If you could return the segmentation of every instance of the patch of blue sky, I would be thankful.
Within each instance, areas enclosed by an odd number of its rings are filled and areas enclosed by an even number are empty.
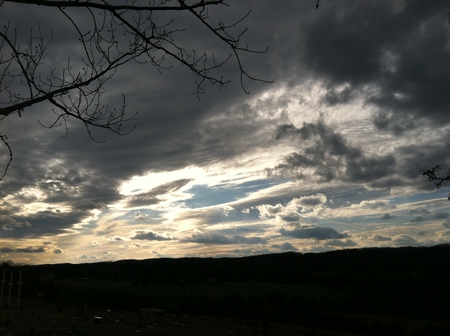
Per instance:
[[[350,217],[342,218],[334,218],[332,224],[328,223],[330,227],[337,229],[353,231],[363,231],[369,229],[373,229],[402,224],[402,225],[412,219],[408,217],[395,215],[390,216],[388,219],[383,219],[383,213],[378,214],[364,215],[359,215]]]
[[[195,195],[188,200],[184,201],[185,205],[189,208],[193,209],[229,203],[237,200],[247,195],[247,194],[271,187],[275,184],[275,182],[263,179],[265,180],[259,180],[251,181],[231,187],[219,186],[195,185],[185,192]]]
[[[329,188],[321,190],[317,190],[318,193],[322,193],[327,196],[328,199],[326,205],[333,209],[349,206],[352,204],[358,204],[363,201],[377,200],[377,199],[387,197],[389,196],[389,191],[385,190],[369,190],[362,186],[356,186],[344,187],[340,186],[340,187]]]
[[[447,188],[440,188],[442,189],[437,189],[431,192],[425,192],[403,197],[394,198],[390,199],[391,203],[395,205],[399,205],[407,203],[412,203],[416,202],[427,201],[437,199],[447,200],[450,194],[450,190]],[[450,206],[450,201],[449,203],[449,208]]]

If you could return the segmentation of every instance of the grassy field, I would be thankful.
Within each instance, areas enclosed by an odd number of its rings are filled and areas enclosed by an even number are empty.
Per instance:
[[[290,299],[295,297],[318,302],[325,296],[332,301],[341,301],[347,299],[348,296],[342,292],[323,285],[264,283],[232,283],[219,285],[199,284],[173,284],[151,283],[147,286],[133,286],[131,281],[124,281],[120,282],[93,280],[62,280],[56,282],[57,286],[65,293],[75,293],[79,292],[88,293],[116,293],[119,295],[136,296],[157,299],[177,299],[190,297],[193,298],[202,298],[206,297],[215,298],[223,298],[231,296],[235,296],[245,298],[265,298],[275,295]]]
[[[276,336],[287,335],[296,336],[307,335],[297,330],[288,330],[271,326],[263,326],[247,321],[221,318],[199,317],[184,315],[168,315],[163,317],[151,318],[136,313],[98,310],[65,308],[61,310],[51,306],[40,306],[21,309],[4,309],[0,310],[2,322],[7,318],[12,321],[6,330],[4,326],[0,327],[0,335],[16,336],[21,335],[106,335],[111,336],[120,335],[141,334],[159,336],[173,336],[177,335],[190,336],[197,336],[264,335],[268,334]],[[95,323],[95,317],[102,317],[102,323]]]
[[[344,335],[343,331],[368,335],[410,335],[419,336],[428,335],[425,331],[428,325],[437,325],[442,330],[449,330],[447,323],[432,320],[407,317],[395,314],[366,313],[356,309],[347,288],[315,284],[290,284],[250,282],[215,284],[150,283],[143,285],[130,281],[120,281],[88,279],[51,280],[52,291],[44,291],[44,299],[37,301],[29,298],[23,300],[24,309],[0,309],[1,316],[0,323],[9,316],[12,322],[7,331],[0,327],[0,335],[126,335],[139,332],[150,335],[229,335],[247,336],[265,335],[271,328],[271,335],[309,335],[314,326],[317,335]],[[140,308],[160,308],[166,311],[164,318],[152,318],[139,314]],[[94,317],[102,317],[102,324],[96,324]],[[328,329],[319,334],[318,329]],[[376,327],[381,333],[373,333]],[[11,302],[17,302],[15,297]]]

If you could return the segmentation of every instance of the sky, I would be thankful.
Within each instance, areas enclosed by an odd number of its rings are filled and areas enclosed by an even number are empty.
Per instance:
[[[253,49],[268,50],[264,53],[240,53],[244,70],[252,76],[272,83],[244,79],[244,91],[241,86],[236,61],[231,59],[218,72],[232,82],[222,88],[207,84],[200,100],[194,94],[196,77],[181,65],[168,61],[171,68],[160,72],[149,64],[129,63],[122,67],[106,85],[102,101],[114,107],[125,94],[127,115],[136,117],[123,125],[134,131],[123,137],[105,129],[91,129],[95,141],[90,138],[83,123],[68,119],[69,135],[64,127],[45,128],[56,118],[50,105],[42,102],[0,121],[0,134],[7,135],[14,159],[0,185],[0,259],[30,264],[99,262],[127,259],[202,257],[235,257],[292,251],[304,253],[370,247],[428,246],[450,242],[450,208],[448,184],[438,189],[421,175],[421,170],[440,164],[445,172],[450,165],[450,27],[446,2],[411,0],[321,1],[317,10],[315,0],[287,0],[280,2],[265,0],[228,0],[229,5],[210,8],[211,23],[233,22],[252,10],[236,29],[248,29],[241,39]],[[0,24],[17,28],[19,40],[39,25],[46,35],[54,34],[45,63],[56,67],[77,60],[77,42],[65,17],[56,9],[5,2],[0,9]],[[176,36],[188,48],[212,52],[220,58],[231,51],[184,14],[175,16],[175,24],[187,29]],[[0,161],[4,167],[10,154],[4,144],[0,149]],[[74,16],[80,18],[84,14],[80,9]],[[2,91],[0,101],[7,99]]]

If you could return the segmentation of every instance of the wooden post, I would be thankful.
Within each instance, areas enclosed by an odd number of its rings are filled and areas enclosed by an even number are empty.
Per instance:
[[[13,281],[13,272],[11,272],[10,281],[8,284],[9,288],[8,303],[8,308],[10,304],[10,302],[11,292],[13,284],[14,284]]]
[[[18,297],[17,306],[19,309],[20,305],[20,301],[21,289],[21,285],[23,285],[22,278],[22,270],[20,270],[19,281],[17,282],[18,286]]]
[[[2,307],[3,298],[4,286],[6,282],[6,278],[5,280],[6,274],[6,269],[5,267],[3,274],[3,279],[1,281],[2,286],[1,284],[0,302],[0,307]]]

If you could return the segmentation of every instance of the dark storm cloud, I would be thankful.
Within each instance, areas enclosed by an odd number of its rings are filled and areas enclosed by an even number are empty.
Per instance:
[[[439,125],[450,121],[447,111],[450,107],[450,99],[447,93],[450,87],[450,69],[447,65],[450,58],[450,51],[447,44],[450,30],[446,15],[448,8],[444,2],[428,2],[417,0],[410,0],[403,3],[390,1],[339,2],[339,6],[327,6],[315,20],[305,22],[301,25],[303,33],[302,60],[315,76],[322,78],[328,85],[328,92],[323,100],[331,105],[347,102],[358,93],[363,94],[367,102],[377,107],[380,111],[375,115],[374,124],[381,129],[386,129],[398,134],[417,126],[420,118],[428,119]],[[367,86],[375,88],[372,92],[366,90]]]
[[[282,236],[292,237],[300,239],[314,239],[318,240],[337,239],[347,238],[350,236],[344,233],[340,233],[334,229],[329,227],[309,227],[305,228],[296,228],[292,230],[287,230],[283,228],[279,230]]]
[[[278,126],[273,138],[280,141],[287,139],[301,147],[303,152],[294,152],[284,157],[281,163],[277,166],[268,170],[269,176],[291,176],[298,179],[302,179],[306,177],[304,171],[312,171],[315,176],[320,178],[321,181],[327,181],[338,180],[357,183],[373,181],[387,176],[394,169],[396,161],[392,155],[376,156],[368,156],[364,154],[362,150],[349,144],[341,134],[336,132],[322,121],[315,123],[304,123],[302,127],[298,128],[291,124]]]
[[[450,229],[450,220],[448,220],[444,222],[443,221],[442,226],[445,228]]]
[[[385,213],[380,219],[385,220],[391,219],[393,216],[392,217],[389,213]]]
[[[217,244],[222,245],[243,244],[263,244],[268,243],[266,239],[258,237],[252,237],[248,238],[243,236],[237,235],[231,235],[227,236],[220,233],[206,233],[202,234],[193,234],[190,238],[186,238],[181,241],[185,242],[189,242],[203,244]]]
[[[136,230],[132,236],[130,236],[130,239],[146,240],[153,241],[151,240],[158,241],[174,240],[175,238],[158,234],[150,230]]]

